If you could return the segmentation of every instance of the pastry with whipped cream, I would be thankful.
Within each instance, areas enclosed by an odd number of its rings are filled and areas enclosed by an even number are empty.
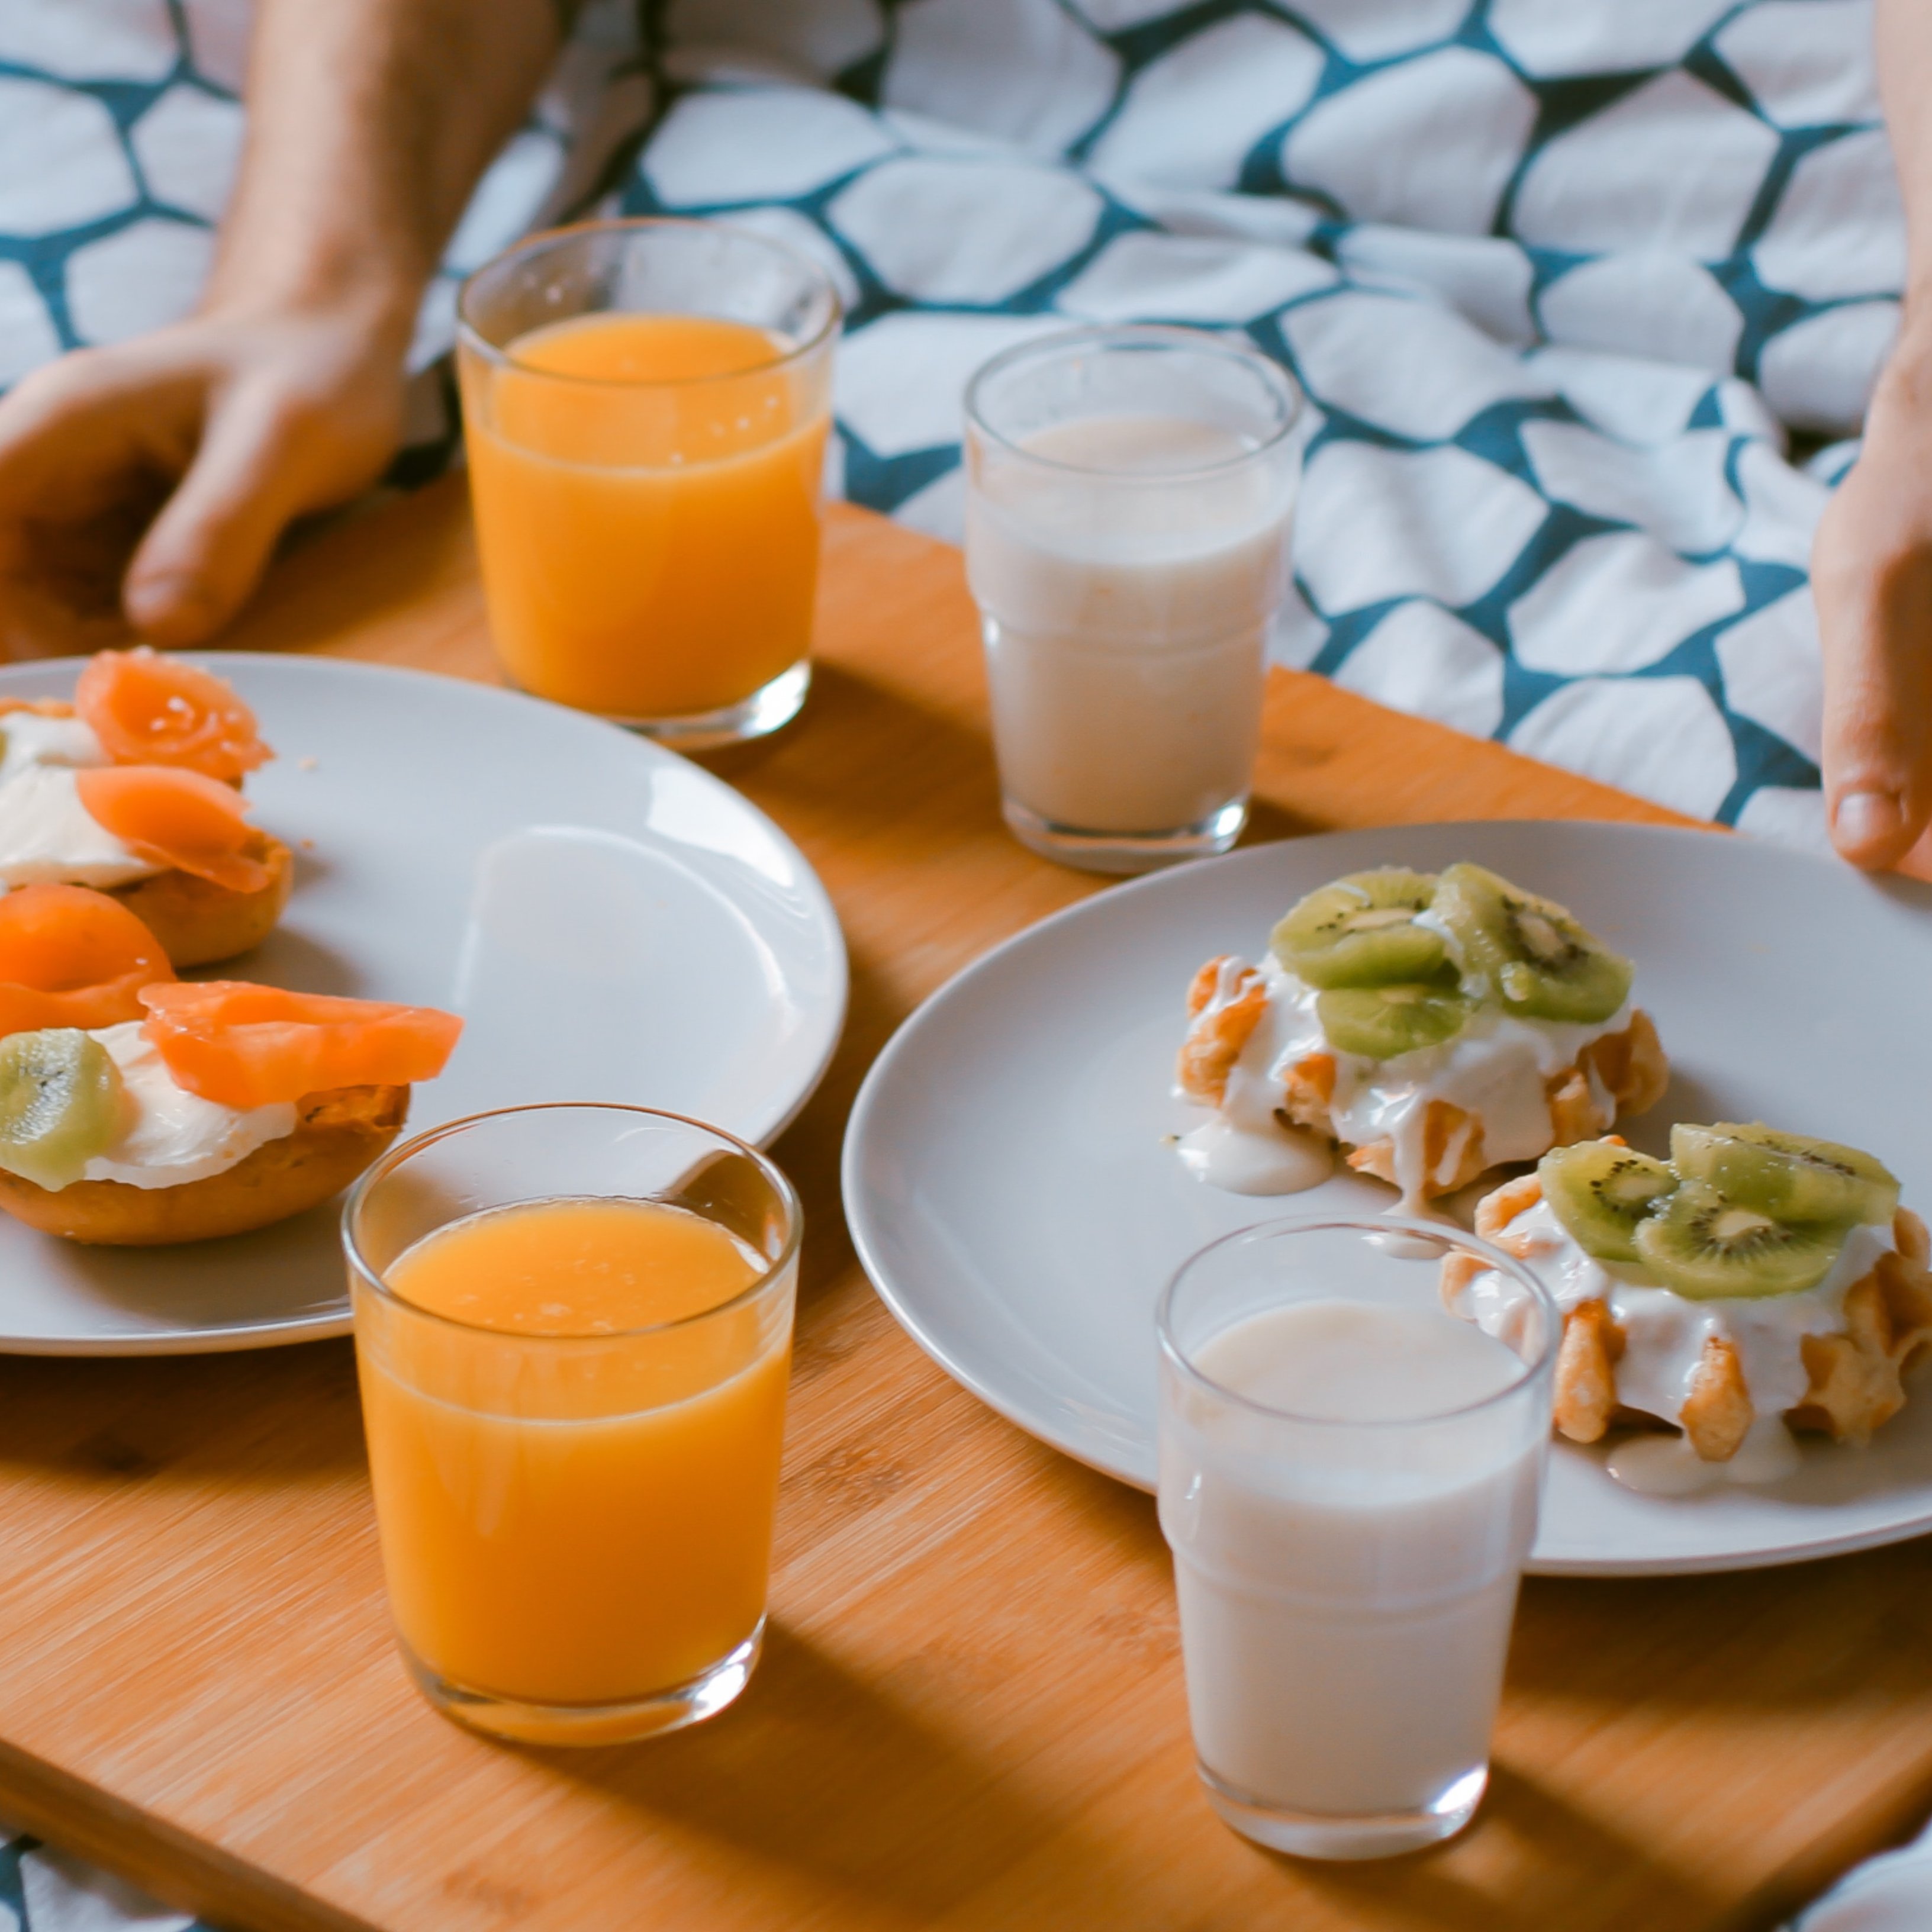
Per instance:
[[[1556,1376],[1556,1426],[1568,1439],[1593,1443],[1620,1420],[1672,1426],[1706,1470],[1732,1462],[1748,1446],[1766,1474],[1795,1465],[1784,1430],[1813,1430],[1860,1444],[1904,1405],[1904,1373],[1932,1342],[1932,1244],[1924,1222],[1900,1204],[1898,1182],[1876,1160],[1857,1149],[1747,1123],[1674,1126],[1669,1161],[1652,1160],[1612,1136],[1560,1149],[1484,1198],[1474,1216],[1478,1234],[1529,1264],[1554,1295],[1564,1321]],[[1508,1284],[1477,1257],[1457,1255],[1444,1262],[1444,1304],[1492,1333],[1505,1333],[1515,1304]],[[1690,1491],[1699,1472],[1688,1456],[1672,1488]]]
[[[0,888],[55,883],[88,886],[112,894],[144,922],[178,968],[212,962],[250,949],[272,931],[293,885],[293,857],[285,844],[247,822],[242,780],[272,756],[248,706],[212,672],[144,648],[98,653],[80,673],[73,700],[0,700]]]
[[[162,979],[142,988],[136,997],[142,1017],[92,1028],[56,1026],[14,1031],[0,1040],[0,1208],[40,1230],[80,1242],[123,1246],[172,1244],[248,1232],[320,1204],[355,1178],[394,1138],[406,1120],[411,1083],[440,1074],[461,1032],[460,1020],[435,1010],[305,994],[230,981],[188,984]]]
[[[1205,1179],[1245,1192],[1287,1192],[1322,1178],[1327,1143],[1344,1148],[1349,1166],[1394,1184],[1409,1212],[1468,1184],[1498,1164],[1534,1160],[1553,1147],[1594,1136],[1661,1097],[1669,1070],[1654,1024],[1629,998],[1634,970],[1563,909],[1473,864],[1456,863],[1435,874],[1389,868],[1346,876],[1303,898],[1276,926],[1261,964],[1226,955],[1202,966],[1189,992],[1190,1026],[1178,1058],[1180,1094],[1214,1110],[1214,1118],[1181,1140],[1181,1156]]]

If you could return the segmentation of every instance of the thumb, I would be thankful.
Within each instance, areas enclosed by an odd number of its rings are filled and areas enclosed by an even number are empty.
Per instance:
[[[166,647],[201,642],[230,622],[259,584],[277,540],[300,506],[299,423],[286,399],[260,388],[241,388],[219,399],[210,412],[195,458],[140,544],[123,578],[122,604],[129,622],[148,640]]]
[[[1823,726],[1823,776],[1833,842],[1844,857],[1868,869],[1894,865],[1916,844],[1932,814],[1932,551],[1914,545],[1900,548],[1861,572],[1816,583],[1826,676]]]

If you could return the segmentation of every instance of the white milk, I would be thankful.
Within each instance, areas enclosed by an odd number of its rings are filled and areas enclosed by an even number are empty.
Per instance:
[[[1423,1811],[1486,1765],[1522,1564],[1534,1534],[1544,1431],[1517,1402],[1498,1402],[1472,1416],[1377,1431],[1277,1421],[1241,1412],[1182,1382],[1174,1391],[1162,1446],[1160,1520],[1174,1552],[1187,1689],[1196,1746],[1204,1769],[1232,1796],[1274,1809],[1342,1819]],[[1234,1324],[1194,1352],[1203,1376],[1270,1408],[1343,1423],[1402,1423],[1478,1403],[1523,1378],[1523,1363],[1502,1343],[1437,1310],[1322,1300],[1274,1308]]]
[[[1144,833],[1196,824],[1246,794],[1258,737],[1268,626],[1285,586],[1293,469],[1265,461],[1211,474],[1255,448],[1234,431],[1175,416],[1112,415],[1074,420],[1036,432],[1020,446],[1038,464],[992,453],[977,463],[967,514],[968,578],[984,617],[995,736],[1002,782],[1007,795],[1048,821],[1084,831]]]

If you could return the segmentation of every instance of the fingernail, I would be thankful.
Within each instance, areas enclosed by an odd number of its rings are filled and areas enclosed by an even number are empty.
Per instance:
[[[196,579],[180,576],[147,578],[128,583],[124,590],[124,604],[128,616],[138,628],[160,623],[193,628],[205,624],[211,612],[211,599]]]
[[[1862,790],[1844,795],[1838,802],[1832,821],[1834,834],[1839,843],[1862,848],[1894,836],[1901,827],[1904,814],[1898,800],[1889,793]]]

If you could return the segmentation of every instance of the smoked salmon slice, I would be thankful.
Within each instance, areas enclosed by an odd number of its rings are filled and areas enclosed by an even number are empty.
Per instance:
[[[260,738],[253,712],[224,680],[203,669],[143,646],[125,652],[101,651],[82,670],[75,688],[74,707],[116,763],[187,769],[224,782],[236,782],[274,756]]]
[[[256,834],[244,818],[248,806],[232,787],[194,770],[163,766],[128,765],[79,771],[74,776],[80,801],[90,817],[143,860],[194,874],[232,890],[244,893],[260,890],[273,877],[270,868],[247,851]]]
[[[145,1010],[137,996],[142,988],[175,977],[164,950],[140,918],[116,900],[88,888],[64,884],[35,884],[0,896],[0,1035],[52,1028],[101,1028],[142,1018]]]
[[[139,995],[148,1016],[143,1029],[178,1085],[207,1100],[240,1110],[296,1100],[316,1091],[364,1084],[407,1084],[440,1073],[463,1029],[460,1018],[434,1009],[298,992],[238,981],[151,985]]]

